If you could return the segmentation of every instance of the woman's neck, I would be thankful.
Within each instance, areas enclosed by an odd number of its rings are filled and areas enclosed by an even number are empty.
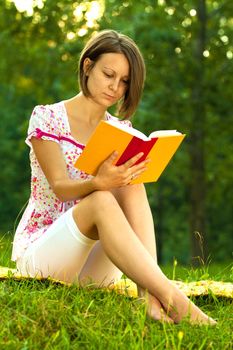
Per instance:
[[[98,121],[105,119],[106,113],[106,109],[105,109],[101,106],[97,105],[93,100],[85,96],[84,96],[82,92],[79,93],[79,94],[70,99],[65,101],[67,112],[71,117],[84,121],[91,126],[96,125],[100,122]]]

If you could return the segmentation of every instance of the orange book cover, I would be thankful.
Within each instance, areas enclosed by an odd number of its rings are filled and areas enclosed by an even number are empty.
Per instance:
[[[118,151],[118,157],[115,164],[117,166],[122,164],[135,155],[140,152],[144,152],[144,155],[140,158],[139,162],[147,158],[151,160],[147,165],[146,171],[137,178],[131,181],[131,184],[151,182],[157,181],[160,176],[183,140],[185,135],[180,133],[175,130],[166,130],[156,131],[152,133],[148,137],[136,129],[113,121],[101,121],[90,138],[82,153],[77,160],[75,164],[75,167],[91,175],[96,175],[98,168],[102,162],[108,158],[114,151]]]

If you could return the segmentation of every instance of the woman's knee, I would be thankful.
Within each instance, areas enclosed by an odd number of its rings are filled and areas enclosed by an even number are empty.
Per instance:
[[[88,196],[91,203],[91,206],[93,206],[95,210],[102,210],[113,205],[116,205],[117,203],[115,196],[109,191],[96,191],[94,192]]]
[[[100,213],[102,216],[103,212],[106,216],[106,210],[110,208],[114,205],[118,205],[118,204],[114,196],[111,192],[107,191],[95,191],[84,198],[74,207],[73,214],[75,219],[82,217],[91,224],[92,221],[94,225],[95,223],[96,214]]]
[[[107,210],[115,205],[118,205],[117,201],[111,193],[107,191],[96,191],[82,199],[81,202],[76,205],[73,209],[73,217],[76,224],[81,232],[88,237],[92,239],[98,239],[98,232],[97,225],[100,219],[102,220],[104,214],[106,217]]]
[[[126,186],[118,188],[112,189],[111,192],[118,201],[121,201],[128,197],[129,195],[133,194],[140,195],[141,193],[145,193],[145,188],[143,184],[133,184],[135,185]]]

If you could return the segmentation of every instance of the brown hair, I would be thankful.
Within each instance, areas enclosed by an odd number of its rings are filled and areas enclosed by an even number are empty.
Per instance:
[[[113,30],[103,30],[98,33],[87,42],[81,53],[79,63],[79,82],[80,88],[85,96],[90,96],[90,93],[87,87],[87,82],[88,78],[84,71],[83,63],[86,58],[89,58],[94,63],[90,67],[91,70],[102,54],[109,53],[121,53],[125,55],[129,63],[130,69],[130,75],[128,87],[125,94],[119,103],[117,112],[126,119],[133,115],[137,107],[140,100],[144,85],[145,75],[145,66],[144,61],[139,49],[133,40],[128,37]]]

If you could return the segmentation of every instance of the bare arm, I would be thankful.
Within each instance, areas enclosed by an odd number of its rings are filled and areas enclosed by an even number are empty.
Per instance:
[[[110,190],[110,189],[127,185],[130,181],[131,175],[135,174],[138,176],[145,170],[146,160],[137,165],[132,166],[142,155],[142,153],[134,157],[123,165],[118,167],[113,165],[113,163],[117,156],[114,152],[99,168],[97,175],[93,178],[89,180],[78,180],[70,179],[66,168],[66,164],[62,153],[58,144],[52,141],[33,138],[31,140],[32,146],[39,163],[53,191],[61,201],[67,201],[81,198],[97,190]]]
[[[33,137],[31,140],[32,146],[40,166],[44,173],[53,191],[56,195],[61,201],[75,200],[91,193],[96,190],[95,185],[92,180],[84,181],[70,179],[66,168],[66,164],[62,153],[58,144],[52,141],[37,139]]]

